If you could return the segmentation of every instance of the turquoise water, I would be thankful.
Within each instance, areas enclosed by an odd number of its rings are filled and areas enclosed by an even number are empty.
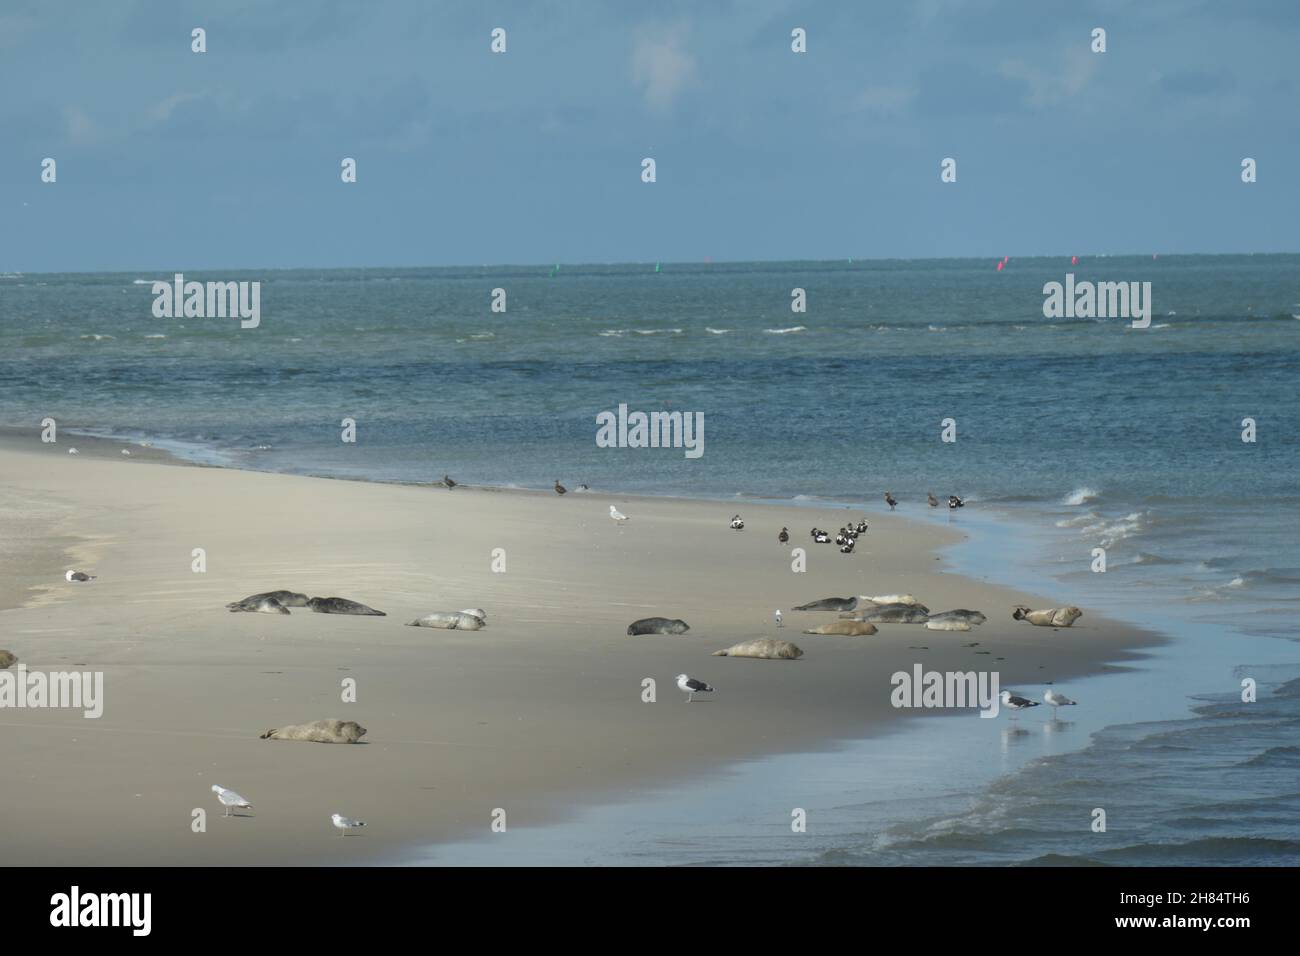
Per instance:
[[[1134,712],[1084,749],[1084,720],[1058,760],[1105,753],[1120,788],[1167,786],[1226,806],[1226,780],[1260,780],[1260,806],[1230,838],[1276,840],[1260,853],[1294,853],[1296,800],[1292,765],[1298,705],[1290,675],[1300,596],[1300,255],[1011,259],[1000,272],[986,260],[696,264],[614,265],[186,274],[188,280],[261,281],[261,326],[241,331],[237,319],[154,319],[150,283],[173,274],[0,275],[0,424],[31,427],[53,415],[63,429],[149,441],[192,458],[246,468],[415,482],[451,475],[463,483],[547,487],[557,478],[572,488],[726,498],[853,502],[878,509],[884,489],[894,491],[902,513],[928,517],[924,494],[961,494],[969,506],[951,520],[1010,522],[1032,562],[987,551],[983,569],[1016,584],[1032,567],[1050,579],[1038,589],[1159,628],[1186,621],[1184,655],[1217,662],[1215,675],[1160,666],[1145,678],[1166,692],[1157,713]],[[1042,287],[1068,273],[1081,280],[1152,282],[1151,328],[1131,329],[1127,320],[1045,319]],[[680,449],[599,448],[595,416],[622,404],[636,410],[704,413],[704,456],[688,460]],[[848,827],[823,861],[1002,861],[998,851],[959,839],[948,856],[914,834],[887,842],[890,855],[873,857]],[[1272,667],[1274,722],[1236,709],[1213,690],[1226,669],[1256,664]],[[1166,778],[1153,783],[1141,775],[1153,758],[1138,722],[1170,737]],[[1251,763],[1211,782],[1201,771],[1230,752]],[[1044,838],[1027,846],[1025,858],[1068,856],[1074,851]],[[1174,818],[1188,840],[1221,838],[1215,826]],[[1092,548],[1107,549],[1108,573],[1091,573]],[[808,312],[791,312],[791,289],[806,289]],[[339,441],[344,417],[357,421],[357,443]],[[494,288],[506,290],[507,312],[490,311]],[[956,420],[956,443],[939,441],[945,418]],[[1210,710],[1186,724],[1189,695]],[[1246,417],[1256,420],[1257,442],[1240,440]],[[1240,861],[1237,843],[1222,860]]]

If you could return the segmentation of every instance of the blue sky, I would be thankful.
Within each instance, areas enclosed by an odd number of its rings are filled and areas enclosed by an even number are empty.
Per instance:
[[[113,3],[4,0],[0,14],[0,271],[160,270],[507,263],[1297,251],[1300,7],[1295,2],[1164,0],[915,0],[911,2],[515,2],[121,0]],[[939,162],[950,155],[958,162],[958,183],[940,183]],[[658,182],[642,184],[639,164],[648,155],[657,160]],[[508,53],[490,53],[490,30],[507,29]],[[339,181],[344,156],[358,160],[358,183]],[[1259,182],[1240,183],[1240,162],[1257,159]],[[790,52],[792,28],[807,29],[808,53]],[[58,183],[40,183],[40,162],[57,159]],[[1089,51],[1092,28],[1107,29],[1107,53]],[[208,53],[190,52],[190,31],[207,30]]]

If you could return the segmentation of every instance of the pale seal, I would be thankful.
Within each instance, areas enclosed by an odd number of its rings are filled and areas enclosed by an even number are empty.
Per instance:
[[[803,631],[804,634],[820,635],[860,636],[874,634],[878,631],[875,625],[867,621],[851,620],[838,620],[821,625],[816,628]]]
[[[814,611],[818,610],[837,611],[849,611],[854,610],[858,602],[856,596],[846,598],[829,598],[817,600],[804,605],[796,606],[792,610],[801,611]]]
[[[690,629],[688,624],[683,620],[660,617],[652,617],[634,621],[627,629],[627,634],[631,636],[649,634],[681,634]]]
[[[287,740],[329,743],[355,743],[368,732],[355,721],[345,721],[337,719],[325,719],[299,725],[294,725],[268,731],[260,735],[260,739]]]
[[[861,596],[860,600],[870,602],[876,605],[888,605],[899,604],[913,606],[920,606],[920,601],[914,596],[910,594],[888,594],[890,595],[870,596]]]
[[[933,618],[925,622],[924,626],[928,629],[938,631],[968,631],[972,630],[971,623],[964,619],[952,618],[937,619]]]
[[[1018,620],[1025,620],[1034,625],[1056,627],[1070,627],[1083,613],[1077,606],[1069,606],[1040,610],[1032,610],[1025,606],[1017,605],[1013,612],[1013,619]]]
[[[455,630],[464,630],[475,631],[483,628],[485,624],[482,618],[472,614],[461,612],[432,612],[418,619],[408,622],[408,626],[413,626]]]
[[[713,652],[712,656],[737,657],[777,660],[794,660],[802,656],[804,652],[792,642],[777,639],[763,638],[736,644],[728,648]]]
[[[965,609],[956,609],[930,614],[930,621],[940,621],[953,620],[962,621],[974,625],[979,625],[985,623],[987,619],[982,612]]]
[[[18,661],[18,657],[8,650],[0,650],[0,669],[6,669],[10,667]]]
[[[305,594],[283,590],[255,594],[225,606],[231,611],[237,612],[290,613],[286,610],[279,610],[290,607],[306,607],[309,601]],[[264,602],[269,601],[274,602],[278,607],[264,607]]]
[[[322,598],[313,596],[305,605],[313,612],[333,614],[373,616],[386,616],[385,612],[380,611],[350,600],[337,597]]]

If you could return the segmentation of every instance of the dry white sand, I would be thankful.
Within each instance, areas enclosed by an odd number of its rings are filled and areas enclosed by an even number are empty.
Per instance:
[[[616,799],[673,774],[708,772],[727,761],[865,736],[922,713],[891,709],[889,676],[918,662],[937,670],[997,669],[1004,687],[1064,680],[1123,660],[1155,636],[1103,620],[1090,609],[1072,629],[1056,631],[1013,622],[1012,605],[1069,603],[1017,593],[946,573],[934,550],[962,532],[878,514],[852,557],[810,542],[812,524],[832,530],[861,512],[659,499],[386,485],[182,466],[139,447],[125,460],[117,443],[65,437],[55,446],[9,436],[0,443],[0,646],[38,670],[88,669],[105,673],[105,715],[92,721],[78,711],[0,709],[0,797],[7,815],[3,863],[92,865],[376,862],[412,847],[488,832],[494,808],[505,808],[510,829],[539,825],[593,801]],[[800,635],[837,615],[793,612],[791,606],[822,597],[911,591],[935,611],[956,607],[984,610],[990,622],[967,633],[885,624],[872,638]],[[289,616],[229,613],[224,604],[253,593],[280,588],[352,599],[388,612],[385,618],[324,615],[296,607]],[[357,720],[370,731],[358,746],[260,741],[269,728],[327,717]],[[793,639],[806,653],[795,662],[715,658],[710,652],[761,635]],[[477,633],[402,626],[428,611],[484,607],[489,625]],[[654,615],[685,618],[692,630],[681,636],[626,636],[631,620]],[[226,820],[210,786],[234,788],[255,805],[248,816]],[[673,684],[683,671],[718,688],[689,707]],[[361,833],[341,838],[328,819],[335,811],[370,823]],[[90,585],[63,582],[71,566],[99,575]],[[791,572],[792,546],[808,549],[808,572]],[[193,808],[207,810],[207,832],[191,832]],[[642,702],[644,678],[657,680],[658,703]],[[357,702],[341,702],[343,678],[356,679]],[[206,549],[207,572],[191,571],[194,548]],[[632,519],[622,526],[607,518],[611,502]],[[505,549],[506,573],[490,569],[496,548]],[[738,507],[747,522],[743,533],[726,527]],[[783,524],[791,529],[791,545],[776,541]],[[774,609],[785,611],[786,628],[773,626]]]

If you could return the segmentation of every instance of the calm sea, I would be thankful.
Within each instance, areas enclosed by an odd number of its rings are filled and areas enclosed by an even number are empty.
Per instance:
[[[62,429],[148,441],[193,459],[253,469],[418,482],[450,475],[465,483],[548,488],[552,480],[604,490],[733,499],[772,499],[878,503],[887,488],[918,514],[927,491],[966,497],[960,521],[988,515],[1013,524],[1033,560],[999,562],[1003,579],[1031,567],[1052,578],[1052,594],[1154,626],[1186,621],[1184,652],[1275,647],[1238,665],[1269,667],[1268,705],[1242,706],[1188,674],[1177,714],[1101,728],[1060,751],[1016,765],[949,815],[901,822],[822,850],[826,862],[992,862],[1077,856],[1084,851],[1034,829],[1033,808],[1015,806],[1027,780],[1051,807],[1059,774],[1096,775],[1119,792],[1178,795],[1176,811],[1113,860],[1132,861],[1300,859],[1296,744],[1300,704],[1293,675],[1300,576],[1300,255],[1056,258],[959,260],[630,265],[186,273],[187,280],[261,281],[261,326],[243,331],[232,318],[154,318],[150,283],[173,273],[0,275],[0,424],[33,427],[53,415]],[[618,408],[704,413],[704,456],[688,460],[681,449],[599,449],[595,443],[597,413]],[[1044,319],[1043,284],[1074,280],[1151,282],[1151,327],[1133,330],[1126,319]],[[1091,573],[1092,548],[1107,548],[1108,573]],[[357,443],[340,442],[342,418],[356,420]],[[806,289],[807,312],[791,311],[793,288]],[[957,442],[940,441],[942,420],[954,419]],[[490,311],[495,288],[506,290],[506,312]],[[1254,419],[1257,441],[1242,442],[1244,418]]]

